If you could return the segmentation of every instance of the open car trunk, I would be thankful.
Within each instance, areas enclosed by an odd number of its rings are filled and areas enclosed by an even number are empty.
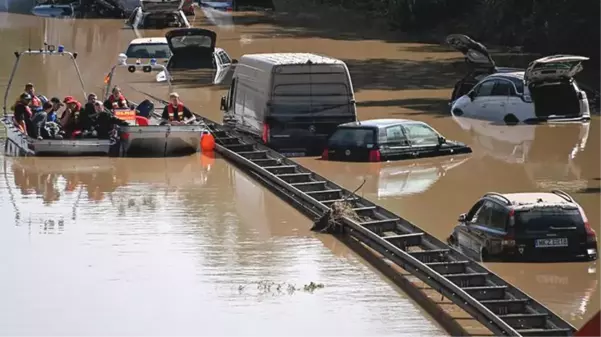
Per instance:
[[[555,55],[545,57],[531,62],[526,71],[524,79],[529,88],[534,103],[536,116],[540,118],[562,118],[577,117],[581,114],[580,107],[580,94],[576,89],[573,83],[573,77],[582,70],[582,62],[589,59],[587,57],[567,55]]]
[[[184,4],[185,0],[140,0],[140,6],[143,12],[171,12],[181,10]]]
[[[169,70],[204,69],[216,69],[213,53],[214,53],[216,38],[216,33],[209,30],[198,28],[187,28],[183,29],[177,29],[167,32],[165,36],[167,40],[170,49],[173,54],[168,63],[167,67]]]

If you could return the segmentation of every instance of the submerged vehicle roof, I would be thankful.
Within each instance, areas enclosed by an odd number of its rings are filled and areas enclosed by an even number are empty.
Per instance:
[[[130,43],[130,45],[143,44],[167,44],[167,39],[164,37],[149,37],[147,38],[139,38],[133,39]]]
[[[341,127],[369,127],[384,128],[390,126],[402,124],[412,123],[423,124],[427,125],[428,124],[420,121],[405,119],[373,119],[371,120],[367,120],[345,123],[338,126]]]

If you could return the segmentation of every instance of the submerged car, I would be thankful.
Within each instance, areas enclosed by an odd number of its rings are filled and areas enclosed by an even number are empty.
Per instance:
[[[525,71],[512,68],[498,68],[484,46],[463,35],[452,35],[446,38],[448,43],[465,54],[468,63],[471,69],[470,73],[455,86],[452,99],[451,113],[456,116],[462,116],[501,122],[511,125],[522,123],[535,123],[547,121],[573,121],[590,119],[589,101],[586,92],[579,88],[573,77],[582,70],[582,62],[588,60],[588,57],[569,55],[557,55],[541,58],[531,62]]]
[[[222,82],[233,64],[237,62],[235,59],[231,59],[227,53],[223,49],[215,47],[217,35],[214,31],[198,28],[188,28],[186,29],[178,29],[172,30],[166,33],[165,37],[172,55],[169,59],[166,67],[174,82],[191,81],[200,84],[217,84]],[[157,81],[165,81],[165,73],[162,72],[157,75]]]
[[[31,13],[36,16],[42,17],[63,18],[124,18],[126,12],[121,3],[117,0],[81,0],[77,1],[71,0],[53,0],[51,1],[37,1],[37,4],[32,8]]]
[[[455,154],[471,153],[471,148],[463,143],[448,140],[427,124],[419,121],[400,119],[374,119],[347,123],[339,125],[329,139],[321,157],[324,160],[353,161],[364,161],[375,162],[439,156]]]
[[[131,41],[125,53],[128,59],[137,59],[141,60],[146,59],[154,59],[160,62],[167,62],[172,54],[166,38],[162,37],[152,37],[148,38],[138,38]]]
[[[154,29],[177,28],[185,28],[191,26],[182,9],[184,5],[185,0],[168,0],[164,1],[156,0],[140,0],[140,5],[133,10],[129,18],[126,22],[126,25],[135,29]]]
[[[493,261],[520,260],[527,261],[538,260],[561,261],[574,259],[597,260],[597,238],[581,206],[567,193],[559,190],[544,193],[511,193],[503,194],[492,192],[487,193],[466,213],[459,216],[457,225],[448,239],[449,244],[456,246],[466,254],[482,261]]]
[[[224,11],[229,12],[234,11],[257,10],[274,10],[275,8],[272,0],[200,0],[200,6],[205,8],[209,8],[220,11]]]

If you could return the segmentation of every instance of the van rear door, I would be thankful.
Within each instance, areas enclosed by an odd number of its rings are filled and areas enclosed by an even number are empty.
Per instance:
[[[356,121],[356,112],[352,88],[346,68],[342,65],[294,65],[276,68],[273,79],[273,87],[265,121],[269,128],[270,138],[269,142],[278,147],[293,148],[303,147],[320,153],[327,140],[340,124]]]

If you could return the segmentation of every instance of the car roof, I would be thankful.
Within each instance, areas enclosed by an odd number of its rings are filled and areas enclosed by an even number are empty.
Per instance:
[[[522,209],[529,208],[533,206],[541,207],[548,206],[569,206],[567,205],[575,206],[575,202],[567,193],[559,191],[554,192],[533,192],[511,193],[502,194],[492,193],[485,195],[500,198],[506,198],[514,209]]]
[[[497,78],[505,78],[511,80],[513,79],[524,80],[524,71],[513,71],[515,72],[511,72],[497,73],[489,75],[486,79]]]
[[[147,38],[139,38],[133,39],[130,43],[130,45],[147,44],[167,44],[167,39],[164,37],[149,37]]]
[[[374,119],[370,120],[366,120],[346,123],[339,125],[341,127],[369,127],[384,128],[390,126],[409,123],[427,124],[420,121],[411,120],[407,119]]]

